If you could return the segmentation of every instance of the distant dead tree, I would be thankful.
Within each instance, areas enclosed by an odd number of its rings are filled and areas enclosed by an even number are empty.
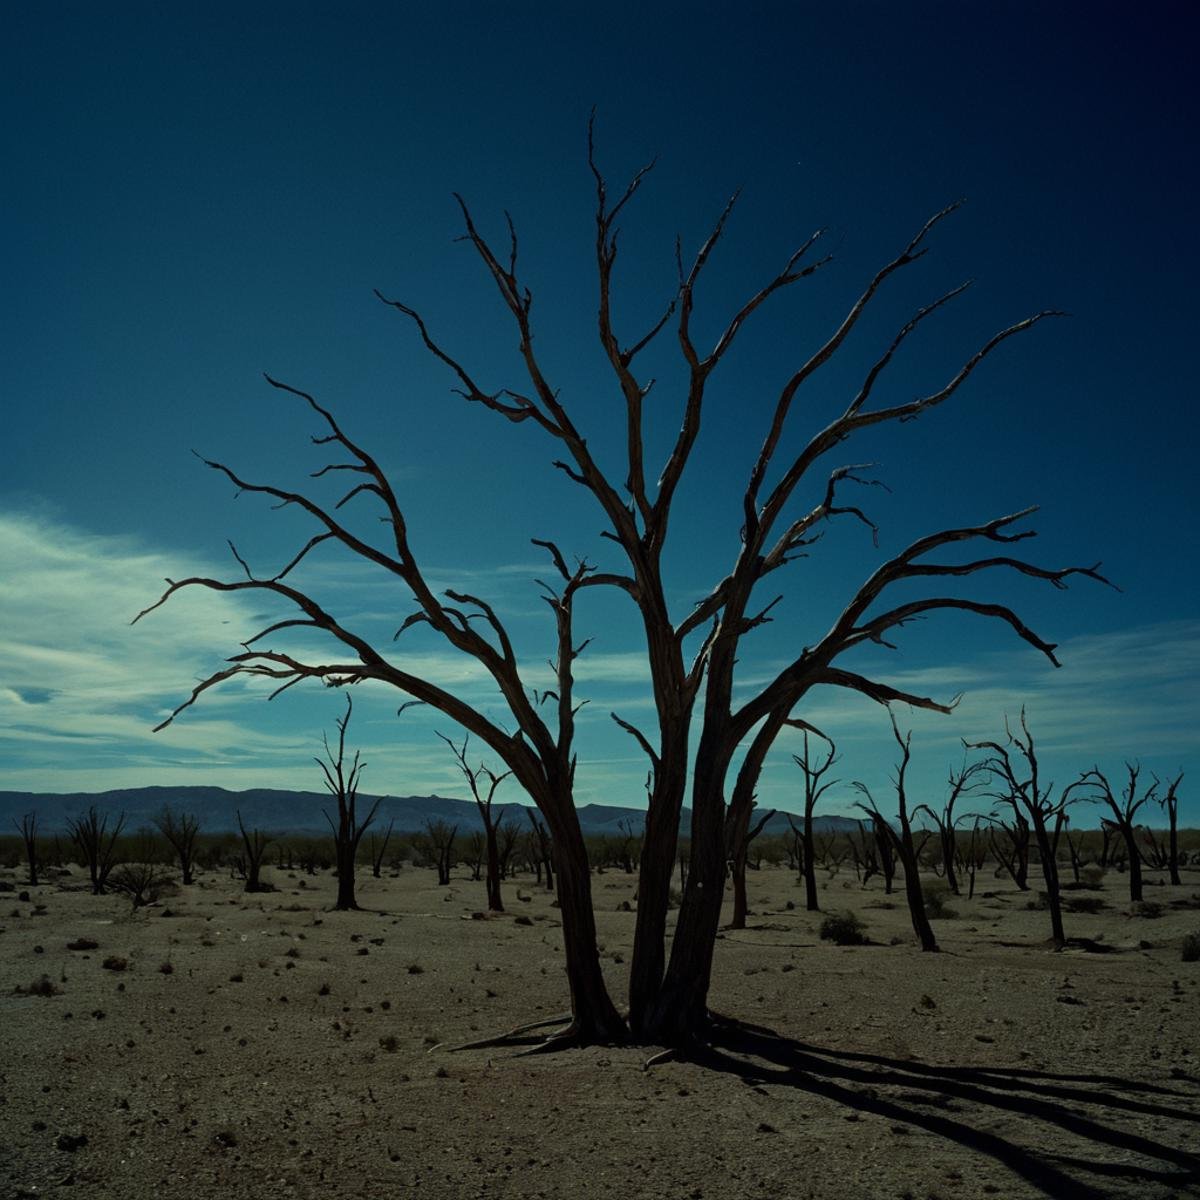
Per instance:
[[[374,820],[383,797],[377,797],[366,816],[360,820],[356,809],[359,781],[366,764],[360,761],[360,752],[356,750],[349,766],[345,759],[346,732],[352,716],[352,698],[347,693],[345,715],[334,721],[338,731],[336,754],[331,748],[327,737],[323,733],[324,758],[314,758],[323,773],[325,786],[337,804],[337,819],[336,823],[327,810],[322,810],[333,835],[338,885],[335,911],[357,910],[355,876],[359,845],[363,836]]]
[[[618,834],[618,857],[623,870],[628,874],[633,874],[641,852],[642,836],[634,827],[629,818],[622,818],[617,822]]]
[[[1068,823],[1064,828],[1064,840],[1066,844],[1072,872],[1073,883],[1080,885],[1082,869],[1088,862],[1086,849],[1082,837],[1073,835]]]
[[[1106,775],[1096,767],[1084,772],[1074,786],[1094,788],[1091,800],[1106,805],[1112,816],[1104,819],[1104,823],[1122,839],[1128,861],[1130,902],[1140,902],[1143,898],[1142,858],[1137,835],[1137,814],[1144,805],[1157,801],[1158,780],[1156,779],[1139,795],[1140,764],[1125,762],[1127,779],[1119,801]]]
[[[200,827],[199,818],[192,813],[176,813],[167,803],[154,818],[154,823],[174,853],[180,866],[183,885],[191,885],[194,881],[194,871],[196,855],[196,845]]]
[[[461,746],[455,743],[453,739],[439,732],[437,736],[449,747],[459,769],[466,780],[483,826],[486,864],[485,884],[488,911],[504,912],[501,891],[501,883],[504,873],[498,829],[502,819],[493,810],[494,795],[499,787],[513,772],[507,771],[497,774],[482,762],[476,767],[472,767],[467,758],[469,734],[464,736]]]
[[[857,820],[857,833],[849,830],[848,835],[849,852],[854,864],[857,878],[864,887],[873,875],[881,872],[877,851],[877,840],[874,829],[868,834],[866,822],[862,820]],[[890,882],[887,890],[890,892]]]
[[[451,871],[455,861],[455,845],[458,827],[439,819],[426,819],[421,840],[426,853],[436,870],[438,884],[444,886],[449,884]]]
[[[497,827],[497,837],[499,848],[499,858],[500,876],[501,880],[509,878],[515,873],[514,858],[519,842],[521,831],[520,825],[514,820],[504,817]]]
[[[1159,801],[1168,819],[1168,839],[1170,882],[1178,887],[1181,883],[1179,871],[1181,860],[1178,844],[1178,790],[1184,776],[1181,770],[1170,783]]]
[[[478,882],[484,880],[484,869],[487,857],[485,837],[481,831],[473,831],[468,836],[462,858],[471,873],[471,882]]]
[[[128,860],[114,867],[108,878],[108,888],[126,895],[135,910],[156,902],[170,882],[169,873],[161,859],[163,851],[160,845],[149,830],[143,830],[130,849]]]
[[[969,764],[965,761],[958,770],[951,768],[948,780],[949,789],[946,802],[940,814],[936,812],[928,805],[923,804],[914,809],[914,814],[924,811],[935,823],[940,845],[944,875],[949,890],[958,896],[960,890],[956,868],[958,853],[957,823],[964,818],[955,816],[954,808],[959,799],[974,792],[983,783],[982,776],[986,773],[983,763],[978,761]]]
[[[797,839],[802,855],[801,872],[805,882],[807,912],[820,911],[816,881],[816,851],[814,843],[813,815],[816,804],[836,780],[823,780],[825,776],[837,760],[835,743],[814,727],[805,723],[803,727],[803,750],[801,755],[793,755],[793,760],[802,773],[804,782],[802,821],[798,829],[789,814],[788,820]],[[810,751],[809,732],[826,742],[829,750],[821,762]]]
[[[733,911],[728,928],[735,930],[744,929],[748,910],[747,883],[746,876],[750,844],[759,836],[765,826],[775,814],[777,810],[771,809],[752,823],[753,805],[746,809],[743,819],[732,805],[729,810],[731,819],[727,829],[727,851],[730,861],[730,871],[733,888]]]
[[[382,866],[390,839],[394,828],[395,818],[391,817],[382,838],[378,838],[373,831],[368,838],[368,855],[371,861],[373,877],[377,879],[381,877]]]
[[[245,881],[244,892],[255,893],[273,890],[271,886],[261,880],[261,870],[266,849],[274,839],[263,831],[257,828],[248,831],[238,809],[236,817],[241,837],[244,854],[240,864]]]
[[[1028,877],[1031,832],[1030,825],[1020,811],[1014,811],[1011,821],[997,815],[990,815],[988,819],[990,830],[990,846],[999,866],[996,873],[998,877],[1001,869],[1008,874],[1020,891],[1029,890]]]
[[[905,879],[905,891],[912,925],[923,952],[937,952],[939,948],[926,909],[920,877],[918,851],[915,844],[907,805],[906,774],[911,755],[911,731],[902,736],[893,715],[889,710],[894,737],[900,749],[901,756],[893,778],[897,798],[898,828],[894,826],[884,817],[866,785],[860,781],[854,781],[853,785],[867,800],[857,805],[871,817],[877,832],[884,835],[903,868]]]
[[[535,840],[536,854],[535,863],[538,881],[543,882],[547,890],[554,891],[553,849],[552,840],[544,823],[540,821],[535,810],[528,807],[526,814],[532,827],[532,836]]]
[[[23,815],[19,824],[13,822],[21,837],[25,852],[28,872],[28,885],[35,887],[39,885],[39,860],[37,842],[37,833],[38,819],[36,813],[31,812]]]
[[[1014,829],[1023,825],[1026,847],[1031,827],[1038,852],[1051,920],[1052,938],[1056,947],[1061,949],[1066,943],[1062,915],[1061,892],[1057,859],[1057,842],[1069,805],[1075,801],[1072,794],[1078,783],[1070,785],[1053,798],[1053,783],[1042,785],[1035,744],[1022,707],[1019,731],[1014,732],[1005,717],[1006,744],[989,741],[964,744],[966,748],[988,751],[983,765],[998,789],[990,794],[995,799],[1009,806],[1014,816]]]
[[[964,859],[964,863],[969,882],[968,887],[968,899],[973,899],[975,890],[976,877],[978,870],[982,868],[986,861],[988,848],[986,840],[981,836],[980,825],[982,818],[977,815],[974,819]]]
[[[107,814],[101,815],[93,804],[83,815],[67,821],[69,836],[79,850],[88,869],[94,895],[104,893],[110,873],[117,862],[117,840],[126,824],[126,816],[124,812],[120,814],[113,828],[109,829],[109,819]]]

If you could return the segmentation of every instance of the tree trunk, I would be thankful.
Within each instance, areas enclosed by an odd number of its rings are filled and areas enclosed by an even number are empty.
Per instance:
[[[812,812],[810,808],[806,807],[803,826],[803,867],[806,896],[806,910],[810,912],[819,912],[819,904],[816,877],[815,849]]]
[[[600,965],[586,848],[577,821],[568,819],[567,823],[557,822],[554,832],[557,873],[557,893],[561,914],[567,977],[571,996],[572,1033],[584,1043],[609,1043],[626,1041],[627,1027],[611,1001]]]
[[[356,845],[339,837],[335,845],[335,857],[338,879],[337,900],[334,908],[339,911],[357,910],[355,887],[355,869]]]
[[[1169,851],[1170,859],[1169,863],[1170,881],[1174,886],[1181,886],[1181,879],[1179,871],[1179,858],[1177,824],[1177,814],[1173,809],[1169,814]]]
[[[743,839],[735,850],[731,862],[731,874],[733,886],[733,912],[728,928],[735,930],[744,930],[748,908],[746,875],[748,847]]]
[[[957,874],[955,861],[957,850],[957,843],[953,827],[942,830],[942,852],[945,877],[949,890],[955,895],[960,895],[960,887]]]
[[[500,859],[495,824],[489,821],[486,824],[486,886],[488,911],[504,912],[501,894],[500,879]]]
[[[701,740],[694,773],[690,864],[666,974],[649,1019],[647,1032],[654,1041],[673,1046],[704,1035],[708,1025],[707,1001],[716,936],[718,932],[726,872],[724,804],[722,782],[728,767],[729,752],[712,747],[713,735]]]
[[[1140,902],[1143,898],[1143,884],[1140,853],[1136,843],[1134,827],[1130,825],[1121,829],[1126,845],[1129,863],[1129,876],[1130,898],[1131,902]]]
[[[671,887],[678,846],[679,820],[686,783],[686,762],[671,751],[661,758],[644,830],[638,882],[636,923],[629,982],[629,1025],[634,1037],[640,1039],[648,1032],[647,1020],[662,983],[666,960],[665,939]]]
[[[1035,812],[1035,831],[1051,919],[1052,931],[1052,938],[1057,948],[1061,949],[1066,942],[1063,922],[1057,859],[1044,823]]]
[[[916,857],[910,847],[906,847],[901,855],[905,879],[905,889],[912,925],[923,952],[939,952],[939,947],[926,911]]]

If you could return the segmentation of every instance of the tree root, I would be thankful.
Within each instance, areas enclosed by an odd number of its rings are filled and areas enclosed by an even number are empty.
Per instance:
[[[445,1048],[451,1052],[488,1048],[510,1044],[531,1031],[557,1025],[566,1025],[572,1022],[572,1014],[568,1012],[549,1018],[545,1018],[517,1026],[504,1033],[464,1043],[453,1045],[443,1042],[432,1046],[427,1053],[431,1053]]]

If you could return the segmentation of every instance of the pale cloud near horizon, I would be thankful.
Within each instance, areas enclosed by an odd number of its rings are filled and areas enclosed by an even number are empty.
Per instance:
[[[314,787],[312,753],[342,702],[317,689],[295,689],[266,710],[261,703],[270,689],[261,681],[238,679],[213,690],[166,731],[154,735],[151,728],[265,621],[260,597],[186,591],[134,627],[128,621],[161,593],[164,575],[226,574],[228,568],[157,550],[134,538],[90,534],[44,513],[0,513],[0,732],[0,790],[66,791],[205,782],[227,787]],[[914,777],[931,787],[961,755],[961,740],[1001,737],[1004,719],[1025,706],[1040,747],[1058,772],[1140,756],[1151,768],[1169,772],[1200,755],[1200,620],[1183,620],[1065,639],[1058,650],[1064,666],[1056,671],[1032,655],[992,652],[962,662],[914,669],[880,650],[861,666],[874,677],[911,691],[944,699],[964,695],[952,717],[897,707],[901,727],[914,729]],[[644,654],[627,648],[600,652],[599,643],[576,662],[579,698],[593,701],[580,714],[579,802],[644,803],[645,761],[609,718],[610,709],[654,728]],[[403,696],[378,686],[356,704],[355,731],[371,768],[365,786],[382,792],[460,794],[460,780],[433,730],[459,732],[432,711],[394,716]],[[894,752],[885,711],[858,695],[823,687],[808,696],[799,713],[834,736],[851,761],[842,774],[883,787]],[[408,669],[447,684],[504,726],[506,713],[492,681],[475,661],[419,638],[388,650]],[[794,805],[798,734],[784,733],[764,772],[760,803]],[[524,658],[529,686],[552,687],[547,638],[538,634]],[[522,563],[494,572],[512,583],[534,566]],[[746,677],[771,678],[771,664],[751,665]]]

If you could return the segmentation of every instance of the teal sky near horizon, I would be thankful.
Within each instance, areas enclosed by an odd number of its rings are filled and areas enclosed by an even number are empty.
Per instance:
[[[1183,818],[1200,825],[1200,573],[1195,554],[1196,101],[1191,4],[764,4],[553,5],[366,4],[45,4],[9,10],[0,44],[2,265],[0,389],[9,434],[0,491],[0,790],[79,791],[159,784],[319,788],[313,755],[341,709],[341,694],[296,687],[268,705],[252,685],[213,691],[162,734],[150,730],[273,612],[243,597],[187,595],[130,628],[169,576],[238,574],[226,538],[260,571],[278,570],[312,532],[303,519],[233,490],[190,454],[219,459],[253,480],[296,487],[324,463],[312,415],[262,381],[264,371],[315,394],[390,470],[429,578],[491,599],[509,624],[532,683],[544,687],[553,626],[533,580],[548,569],[534,536],[609,568],[620,566],[594,503],[550,464],[558,451],[540,431],[463,403],[406,322],[371,290],[412,303],[489,386],[521,386],[514,329],[462,233],[454,190],[498,242],[512,213],[542,362],[602,462],[619,471],[624,409],[595,339],[594,192],[584,153],[588,111],[596,107],[598,156],[614,191],[648,158],[658,163],[624,218],[615,302],[624,341],[652,323],[673,292],[675,237],[693,255],[734,189],[743,193],[697,296],[696,328],[703,344],[816,228],[833,261],[762,308],[714,378],[698,451],[678,500],[667,570],[678,615],[718,581],[737,552],[742,488],[781,382],[829,334],[866,281],[932,214],[962,195],[968,202],[934,232],[927,256],[892,279],[841,353],[803,392],[786,443],[794,447],[842,406],[912,312],[967,278],[973,287],[908,346],[880,383],[880,405],[936,390],[991,333],[1043,308],[1069,312],[1005,343],[945,407],[847,444],[840,462],[869,462],[886,487],[855,494],[879,526],[880,548],[853,522],[839,524],[779,581],[777,619],[747,641],[741,686],[747,691],[820,635],[874,565],[921,534],[1040,505],[1022,552],[1048,567],[1101,561],[1120,593],[1081,581],[1066,591],[996,575],[964,584],[962,594],[1009,603],[1060,651],[1060,671],[1003,627],[958,613],[902,630],[896,651],[872,647],[851,664],[907,689],[963,700],[952,717],[897,711],[913,732],[912,791],[935,803],[965,739],[996,738],[1024,703],[1050,777],[1064,784],[1095,762],[1116,776],[1127,758],[1166,778],[1184,770]],[[639,626],[623,597],[591,593],[577,615],[582,638],[579,802],[644,803],[645,759],[607,714],[652,725]],[[365,790],[462,794],[434,713],[395,710],[404,697],[359,688],[352,737],[368,761]],[[828,811],[849,812],[856,778],[885,798],[895,749],[883,709],[823,688],[800,711],[835,737],[842,757]],[[388,645],[412,602],[359,563],[315,554],[303,578],[313,593]],[[670,336],[653,351],[647,450],[653,478],[679,423],[684,375]],[[395,652],[500,716],[480,672],[416,631]],[[797,744],[783,737],[766,766],[759,803],[788,809],[798,804]],[[820,498],[824,474],[796,505]]]

